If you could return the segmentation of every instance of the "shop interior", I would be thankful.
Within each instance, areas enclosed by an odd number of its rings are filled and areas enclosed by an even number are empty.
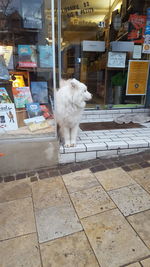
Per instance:
[[[144,51],[143,45],[145,41],[145,32],[146,24],[149,20],[148,9],[150,6],[150,0],[104,0],[87,1],[69,0],[71,1],[65,0],[62,3],[61,39],[61,50],[62,64],[61,69],[63,78],[70,78],[74,77],[87,85],[88,89],[93,95],[92,101],[87,104],[87,108],[101,109],[114,107],[116,108],[141,107],[145,106],[147,91],[147,84],[149,67],[147,63],[147,70],[145,73],[145,82],[143,91],[135,90],[129,93],[127,91],[127,86],[129,78],[129,71],[130,61],[147,61],[150,59],[149,55],[150,51]],[[113,56],[122,57],[122,66],[119,62],[117,65],[113,64]],[[137,72],[138,78],[142,70],[140,64],[139,66],[139,73]],[[118,45],[115,44],[117,40]],[[139,86],[137,83],[135,86]]]

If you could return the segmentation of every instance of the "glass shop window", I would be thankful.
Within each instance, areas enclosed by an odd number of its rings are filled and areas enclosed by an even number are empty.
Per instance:
[[[4,0],[0,2],[0,137],[12,136],[36,136],[38,135],[55,136],[55,126],[53,114],[53,61],[52,38],[51,8],[50,1],[44,0]]]

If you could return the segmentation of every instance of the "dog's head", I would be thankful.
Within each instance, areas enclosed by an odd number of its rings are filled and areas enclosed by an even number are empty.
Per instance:
[[[86,101],[89,101],[92,97],[91,93],[88,92],[87,87],[86,85],[73,78],[73,79],[70,80],[70,86],[72,97],[73,103],[77,105],[78,107],[83,108],[85,107],[86,103]]]

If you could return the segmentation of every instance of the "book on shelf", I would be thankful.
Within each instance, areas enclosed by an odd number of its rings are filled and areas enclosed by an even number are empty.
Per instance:
[[[0,131],[4,131],[17,130],[18,128],[17,120],[16,115],[15,107],[13,103],[1,103],[0,106]]]
[[[23,26],[24,28],[35,29],[42,29],[42,1],[40,0],[25,0],[27,1],[22,1],[22,8]]]
[[[48,105],[40,105],[41,111],[42,109],[42,114],[45,118],[46,119],[53,119],[54,117],[50,109],[50,106]]]
[[[53,66],[53,59],[52,46],[46,45],[47,46],[39,45],[38,47],[39,55],[39,59],[40,67],[43,68],[52,68]]]
[[[9,80],[10,78],[10,77],[5,61],[3,55],[0,55],[0,79],[5,80]]]
[[[7,88],[1,87],[0,88],[0,103],[12,103],[11,99],[10,98],[6,89]]]
[[[12,87],[25,87],[25,83],[23,75],[18,75],[14,74],[13,77],[14,75],[14,79],[11,79],[12,85]]]
[[[13,87],[12,90],[14,98],[14,101],[16,108],[23,108],[27,105],[26,104],[33,102],[32,100],[31,91],[30,93],[30,88],[28,87]]]
[[[7,68],[11,70],[12,69],[14,68],[13,59],[13,46],[0,46],[0,55],[4,56],[3,57]]]
[[[27,104],[26,105],[26,110],[29,118],[30,118],[43,115],[43,112],[42,111],[39,103],[29,103]]]
[[[25,68],[28,67],[30,68],[37,67],[37,59],[36,46],[34,45],[18,45],[18,51],[19,67]]]
[[[37,102],[41,104],[49,103],[48,102],[48,89],[47,82],[43,81],[32,81],[31,84],[31,92],[33,100],[33,102]]]

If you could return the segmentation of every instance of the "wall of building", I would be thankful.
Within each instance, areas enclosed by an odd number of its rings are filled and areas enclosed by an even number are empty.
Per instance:
[[[33,139],[24,139],[20,140],[18,139],[10,140],[6,140],[0,141],[0,175],[4,175],[22,172],[32,171],[33,170],[51,166],[56,165],[58,161],[58,143],[56,139],[50,140],[46,139],[42,138],[44,139],[37,139],[33,141]]]

